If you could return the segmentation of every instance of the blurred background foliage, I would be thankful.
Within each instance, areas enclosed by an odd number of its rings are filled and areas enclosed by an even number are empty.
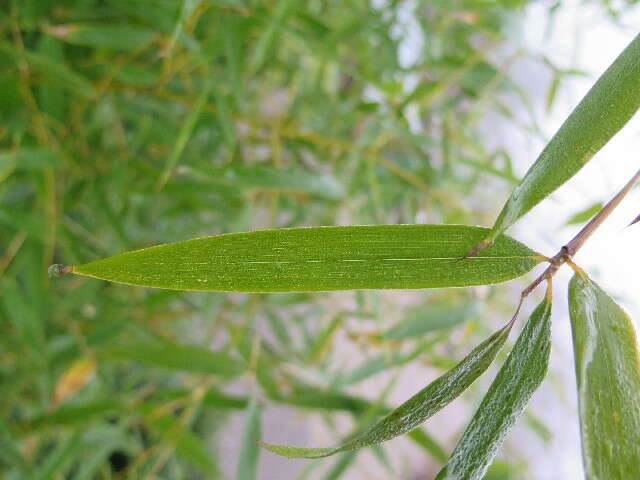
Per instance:
[[[517,46],[517,27],[528,0],[369,1],[231,0],[10,0],[0,4],[0,400],[0,471],[6,479],[216,478],[277,478],[259,465],[260,420],[272,404],[293,406],[301,417],[318,416],[336,440],[386,411],[395,376],[409,362],[419,362],[433,377],[460,358],[510,310],[504,287],[406,293],[357,292],[285,295],[190,293],[131,288],[78,278],[50,282],[45,273],[53,262],[78,264],[127,250],[200,236],[263,228],[340,224],[429,223],[489,224],[516,179],[507,151],[487,149],[479,132],[488,115],[500,115],[532,135],[538,135],[531,100],[508,75],[509,66],[523,56],[543,63],[553,72],[549,103],[565,71]],[[431,436],[428,426],[409,435],[418,447],[418,468],[409,469],[387,454],[387,446],[372,449],[379,478],[427,478],[445,460],[461,426]],[[338,478],[357,467],[357,452],[332,460],[297,463],[297,478]],[[489,478],[507,478],[527,467],[519,458],[497,461]],[[381,374],[388,387],[364,392],[358,385]],[[237,410],[245,410],[246,428],[227,428],[228,418]],[[528,422],[544,442],[549,430],[530,414]],[[335,423],[336,411],[349,416],[348,429]],[[625,6],[601,2],[612,16]],[[529,113],[526,121],[516,120],[514,106]],[[462,397],[473,404],[477,399],[473,389]],[[262,432],[269,440],[284,432]],[[558,4],[549,2],[550,19]],[[428,382],[421,376],[415,390]]]

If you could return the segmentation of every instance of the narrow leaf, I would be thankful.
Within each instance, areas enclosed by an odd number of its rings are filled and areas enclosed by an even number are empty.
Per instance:
[[[492,362],[508,336],[512,325],[507,325],[480,344],[454,368],[441,376],[396,409],[387,415],[366,432],[357,436],[338,447],[322,448],[309,448],[268,444],[262,443],[263,447],[277,454],[292,458],[318,458],[328,456],[342,451],[346,451],[379,444],[410,431],[414,429],[456,398],[474,382],[488,367]]]
[[[152,30],[136,25],[94,24],[66,24],[47,27],[45,32],[72,44],[88,47],[110,49],[122,51],[131,51],[143,47],[153,40],[155,34]]]
[[[572,225],[585,223],[601,210],[604,206],[603,202],[598,202],[581,211],[576,213],[565,222],[566,225]]]
[[[640,35],[638,35],[608,68],[593,86],[556,133],[526,174],[519,186],[515,188],[502,210],[493,228],[490,240],[496,238],[536,205],[577,173],[631,118],[640,106]]]
[[[237,476],[237,480],[256,480],[258,477],[258,464],[260,452],[259,443],[261,436],[261,407],[253,397],[248,406],[246,417],[243,439],[238,459]]]
[[[198,373],[220,375],[224,377],[234,377],[244,372],[244,364],[236,358],[222,352],[216,352],[200,347],[166,343],[168,344],[136,344],[105,349],[103,353],[111,357],[140,362],[162,367]]]
[[[472,318],[477,314],[478,309],[476,302],[470,302],[459,305],[453,305],[441,304],[431,305],[414,309],[400,322],[382,334],[382,340],[394,341],[421,336],[426,333],[439,330],[449,329]]]
[[[611,480],[637,478],[640,461],[640,358],[635,330],[631,319],[613,299],[595,283],[582,274],[576,274],[570,282],[569,291],[570,312],[574,347],[584,466],[587,477],[592,480]]]
[[[478,256],[462,261],[458,261],[469,249],[489,233],[486,228],[457,225],[385,225],[377,226],[324,227],[283,229],[229,234],[197,239],[128,252],[73,268],[74,273],[127,284],[183,290],[211,290],[256,292],[317,291],[356,289],[418,288],[465,286],[502,282],[523,275],[542,260],[541,256],[510,237],[501,236]]]
[[[499,372],[447,463],[437,476],[437,480],[478,480],[482,479],[510,429],[520,416],[529,400],[544,378],[547,370],[551,343],[550,332],[551,299],[547,298],[533,312],[505,363]]]
[[[328,175],[322,175],[299,168],[280,169],[261,165],[254,165],[248,166],[240,164],[232,164],[224,167],[200,169],[197,170],[193,168],[187,169],[187,173],[197,178],[202,177],[209,183],[213,182],[232,186],[239,189],[261,189],[308,194],[327,199],[338,199],[345,196],[345,188],[335,177]]]

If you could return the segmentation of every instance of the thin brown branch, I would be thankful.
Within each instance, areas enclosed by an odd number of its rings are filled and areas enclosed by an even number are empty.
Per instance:
[[[538,277],[526,288],[522,291],[520,303],[516,312],[519,311],[522,302],[542,281],[546,280],[550,283],[551,279],[563,264],[568,263],[575,269],[577,266],[573,263],[572,258],[590,237],[603,223],[632,189],[640,180],[640,169],[636,173],[618,193],[583,227],[573,239],[560,249],[558,253],[550,259],[550,264],[544,272]]]

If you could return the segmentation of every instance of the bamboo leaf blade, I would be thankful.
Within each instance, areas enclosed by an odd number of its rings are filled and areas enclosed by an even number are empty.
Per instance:
[[[319,458],[329,456],[336,453],[376,445],[413,430],[456,398],[464,391],[487,369],[506,340],[511,328],[510,323],[492,335],[479,345],[455,367],[435,380],[404,403],[384,417],[370,429],[338,447],[328,448],[311,448],[260,443],[263,447],[274,453],[291,458]]]
[[[241,374],[246,370],[243,362],[235,357],[223,352],[212,351],[206,348],[188,345],[182,345],[171,343],[164,344],[137,344],[112,347],[102,350],[103,354],[111,358],[140,362],[155,366],[203,374],[212,374],[219,375],[225,378],[232,378]]]
[[[582,274],[575,274],[569,285],[570,313],[573,337],[584,467],[587,477],[594,480],[612,480],[633,478],[637,476],[640,463],[640,358],[635,330],[632,321],[625,311],[604,291],[594,282]]]
[[[493,227],[493,231],[488,240],[496,238],[541,201],[575,175],[634,115],[640,106],[640,36],[638,34],[601,76],[565,121],[528,171],[520,184],[516,187],[507,201]]]
[[[383,225],[377,226],[322,227],[281,229],[219,235],[158,246],[117,255],[72,268],[74,273],[126,284],[169,289],[259,292],[314,291],[367,289],[458,287],[502,282],[523,275],[543,260],[542,256],[510,237],[501,236],[478,256],[464,261],[459,260],[470,248],[489,233],[489,229],[462,225]]]
[[[535,309],[524,328],[505,363],[499,372],[447,463],[439,473],[435,480],[456,480],[460,479],[477,480],[482,479],[510,429],[515,423],[546,374],[551,346],[550,327],[551,302],[549,297]]]

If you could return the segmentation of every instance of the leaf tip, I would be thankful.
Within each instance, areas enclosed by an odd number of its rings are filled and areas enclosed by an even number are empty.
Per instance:
[[[69,266],[62,264],[52,264],[48,269],[48,275],[50,278],[54,278],[62,276],[74,272],[74,266]]]
[[[639,222],[640,222],[640,215],[639,215],[626,226],[629,227]]]

